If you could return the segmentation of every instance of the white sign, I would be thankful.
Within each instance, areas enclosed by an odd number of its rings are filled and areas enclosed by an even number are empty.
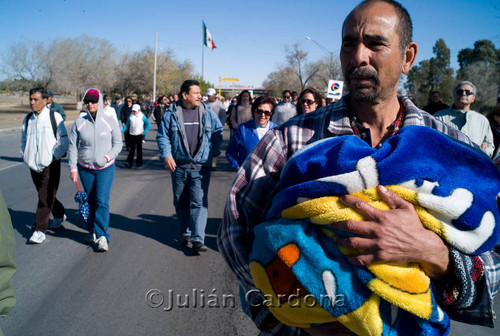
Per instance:
[[[343,86],[343,81],[335,80],[329,80],[328,84],[327,93],[327,98],[338,99],[342,98]]]

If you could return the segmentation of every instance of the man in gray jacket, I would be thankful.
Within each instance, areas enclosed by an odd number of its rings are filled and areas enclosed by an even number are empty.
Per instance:
[[[199,82],[192,80],[185,80],[181,87],[181,93],[182,99],[172,105],[163,115],[157,135],[157,140],[161,155],[160,159],[164,162],[165,168],[171,173],[174,201],[177,217],[181,225],[182,245],[186,246],[191,243],[194,250],[198,252],[207,250],[204,242],[208,211],[208,190],[210,179],[212,158],[221,154],[219,148],[222,141],[222,126],[218,117],[211,108],[201,101],[202,97],[200,91]]]
[[[47,107],[48,93],[43,88],[30,89],[30,104],[32,111],[24,118],[21,145],[21,152],[24,162],[30,169],[32,178],[38,193],[38,204],[33,232],[29,242],[37,244],[42,243],[46,238],[45,233],[48,227],[50,214],[53,214],[52,228],[59,228],[66,217],[64,207],[56,197],[57,191],[60,179],[61,159],[68,149],[69,143],[66,129],[61,115],[52,111]]]

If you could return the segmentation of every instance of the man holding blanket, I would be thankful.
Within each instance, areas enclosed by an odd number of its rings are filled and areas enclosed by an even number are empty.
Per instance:
[[[357,6],[344,21],[340,56],[343,74],[350,92],[334,105],[329,105],[312,113],[293,118],[267,134],[242,166],[231,189],[219,234],[219,250],[239,280],[244,308],[260,330],[270,335],[299,335],[350,332],[337,322],[327,323],[307,330],[282,324],[263,303],[265,299],[254,283],[249,266],[255,226],[265,221],[274,198],[280,190],[280,176],[286,163],[295,152],[312,143],[327,138],[349,135],[355,135],[377,150],[401,128],[413,125],[429,127],[467,144],[473,144],[463,133],[440,122],[427,113],[419,109],[408,99],[397,95],[400,75],[409,71],[416,57],[417,45],[412,39],[412,22],[407,12],[399,3],[388,0],[367,0]],[[378,186],[377,191],[390,210],[379,210],[361,199],[350,195],[344,195],[340,199],[343,204],[357,211],[364,220],[346,220],[332,223],[329,228],[342,232],[353,233],[352,237],[336,236],[335,242],[339,247],[363,250],[360,254],[350,255],[347,260],[353,265],[367,266],[377,262],[396,263],[417,263],[430,278],[433,286],[433,293],[440,306],[452,319],[493,327],[493,297],[498,288],[500,274],[499,257],[494,249],[476,256],[463,253],[447,244],[434,232],[424,227],[412,204],[382,186]]]

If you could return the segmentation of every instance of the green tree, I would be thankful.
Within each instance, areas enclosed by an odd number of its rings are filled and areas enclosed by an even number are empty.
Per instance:
[[[433,48],[434,57],[429,60],[424,60],[420,62],[418,66],[415,66],[409,71],[405,85],[406,90],[412,95],[412,99],[416,105],[422,107],[428,103],[429,95],[431,91],[439,91],[443,102],[450,104],[452,99],[453,87],[456,81],[453,76],[454,72],[450,65],[450,51],[443,39],[438,39]]]
[[[457,73],[457,80],[467,80],[475,84],[477,89],[476,100],[473,106],[474,109],[484,113],[490,110],[496,103],[496,98],[499,92],[500,84],[500,49],[496,49],[494,44],[488,40],[479,40],[474,43],[474,48],[466,48],[461,50],[458,54],[458,60],[460,67]]]

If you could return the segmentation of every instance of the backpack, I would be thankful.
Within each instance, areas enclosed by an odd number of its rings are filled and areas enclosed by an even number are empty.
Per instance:
[[[56,139],[57,141],[57,125],[55,119],[55,111],[51,110],[50,111],[50,118],[53,132]],[[29,121],[34,112],[29,112],[26,118],[26,123],[25,128],[27,132]],[[66,153],[61,157],[66,157],[67,153]]]

